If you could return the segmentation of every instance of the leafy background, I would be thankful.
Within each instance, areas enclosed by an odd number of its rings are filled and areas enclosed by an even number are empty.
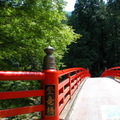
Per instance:
[[[58,71],[60,69],[74,67],[83,67],[89,69],[92,76],[100,76],[104,69],[116,66],[119,66],[120,62],[120,13],[120,0],[110,0],[106,3],[102,0],[77,0],[75,6],[75,10],[70,14],[69,12],[68,14],[63,11],[66,3],[62,0],[5,0],[0,0],[0,70],[13,71],[42,71],[43,59],[45,55],[44,50],[49,45],[55,48],[54,56],[55,56]],[[41,89],[41,83],[38,81],[0,81],[0,92],[11,91],[30,90]],[[0,109],[11,108],[36,104],[38,100],[37,104],[41,104],[40,102],[40,98],[23,98],[25,99],[20,99],[0,101]],[[32,115],[24,115],[12,117],[7,118],[10,120],[25,120],[29,119],[33,120],[31,116],[40,116],[39,112]]]

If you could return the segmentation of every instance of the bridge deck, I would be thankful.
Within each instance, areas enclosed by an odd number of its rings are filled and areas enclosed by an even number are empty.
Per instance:
[[[75,103],[72,108],[70,113],[66,120],[120,120],[120,83],[117,82],[110,78],[91,78],[87,79],[82,89],[79,93],[77,98],[76,99]]]

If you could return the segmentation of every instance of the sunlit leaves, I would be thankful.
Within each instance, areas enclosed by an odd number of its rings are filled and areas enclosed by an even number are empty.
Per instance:
[[[45,54],[43,49],[49,45],[55,47],[56,51],[54,55],[55,55],[58,66],[63,54],[66,50],[66,46],[75,41],[79,36],[80,35],[76,35],[70,27],[62,23],[62,20],[65,19],[65,13],[61,10],[64,6],[64,1],[62,0],[23,0],[17,1],[19,0],[14,0],[12,1],[8,1],[7,5],[1,7],[0,10],[0,25],[1,23],[0,30],[0,34],[1,38],[0,43],[0,62],[3,63],[0,67],[1,70],[35,70],[39,71],[42,67],[42,64],[43,58]],[[18,63],[17,67],[14,67],[16,63]]]

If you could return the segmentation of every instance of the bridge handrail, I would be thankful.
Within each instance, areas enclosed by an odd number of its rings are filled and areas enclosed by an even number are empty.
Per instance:
[[[4,81],[29,80],[37,80],[41,81],[41,88],[38,90],[17,91],[1,92],[0,93],[0,100],[13,99],[20,98],[33,97],[40,96],[41,100],[41,101],[40,105],[29,106],[25,107],[14,108],[12,109],[0,110],[0,118],[9,117],[24,114],[36,112],[41,112],[42,120],[59,120],[59,116],[61,112],[67,103],[71,98],[73,94],[80,84],[84,78],[89,77],[90,77],[89,71],[87,69],[81,68],[71,68],[57,71],[55,67],[55,64],[54,57],[52,54],[54,50],[53,48],[49,46],[49,47],[45,49],[46,54],[47,54],[44,59],[44,63],[43,70],[42,72],[32,72],[12,71],[0,71],[0,81]]]
[[[8,81],[13,80],[43,80],[45,78],[45,74],[41,72],[30,72],[16,71],[0,71],[0,81],[3,80],[10,80]]]
[[[101,77],[109,76],[114,77],[119,77],[120,79],[120,66],[116,66],[118,67],[113,67],[106,70],[102,73]]]
[[[20,80],[36,80],[43,81],[45,77],[45,74],[41,72],[31,72],[15,71],[0,71],[0,81],[11,81],[11,80],[15,81]],[[17,115],[30,113],[35,112],[44,111],[44,104],[40,104],[42,105],[37,105],[24,107],[14,108],[12,109],[0,110],[0,118],[15,116]],[[44,95],[44,90],[43,90],[39,89],[41,90],[36,90],[20,91],[14,91],[0,92],[0,100],[13,99],[19,98],[34,97],[40,96],[43,97]]]
[[[84,78],[89,77],[90,77],[89,71],[83,68],[68,68],[70,69],[59,70],[61,71],[56,71],[56,72],[58,76],[58,81],[62,76],[66,75],[66,79],[65,76],[63,81],[58,83],[58,90],[57,92],[59,93],[58,98],[58,104],[59,106],[58,111],[59,115],[67,103],[71,98],[73,94],[78,87],[80,83],[81,83]],[[46,77],[47,73],[46,75],[43,70],[43,72],[31,72],[13,71],[0,71],[0,81],[9,81],[14,80],[12,81],[23,80],[37,80],[44,81]],[[34,97],[41,96],[41,100],[43,99],[45,100],[45,90],[43,89],[39,89],[41,90],[34,90],[22,91],[18,91],[0,92],[0,100],[12,99],[21,98],[30,97]],[[45,101],[40,105],[37,105],[24,107],[9,109],[4,110],[0,110],[0,116],[1,118],[15,116],[17,115],[30,113],[35,112],[44,112],[45,110]],[[47,70],[47,72],[52,72],[55,70]],[[47,118],[43,119],[44,120],[49,120],[48,116]],[[53,79],[51,76],[50,79]],[[44,88],[44,85],[41,86]]]
[[[89,71],[83,68],[68,68],[70,69],[66,69],[59,71],[58,70],[58,74],[59,78],[63,76],[65,76],[63,81],[60,81],[58,88],[59,90],[59,115],[67,103],[72,97],[73,94],[78,87],[80,83],[81,83],[84,78],[89,77],[90,77]]]
[[[58,71],[59,76],[61,76],[71,72],[78,71],[86,71],[86,69],[84,68],[79,67],[77,68],[70,68]]]

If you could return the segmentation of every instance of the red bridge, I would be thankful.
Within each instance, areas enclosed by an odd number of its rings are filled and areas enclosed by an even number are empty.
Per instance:
[[[102,77],[96,78],[90,78],[90,74],[88,70],[83,68],[71,68],[57,71],[55,68],[54,59],[52,55],[53,50],[52,48],[48,48],[45,50],[47,54],[45,57],[44,62],[44,70],[41,72],[33,72],[11,71],[0,71],[0,81],[16,81],[21,80],[21,81],[25,80],[40,81],[41,89],[39,90],[18,91],[0,92],[0,100],[12,99],[23,98],[31,97],[35,97],[39,96],[40,98],[40,104],[38,105],[31,106],[21,107],[10,109],[0,110],[0,120],[4,118],[18,115],[32,113],[37,112],[41,113],[41,118],[36,120],[120,120],[120,93],[119,95],[120,87],[119,81],[120,75],[120,67],[116,67],[105,70],[101,76]]]

